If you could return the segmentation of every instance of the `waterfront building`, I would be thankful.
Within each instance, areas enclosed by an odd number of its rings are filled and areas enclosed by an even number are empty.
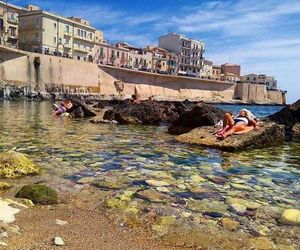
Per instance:
[[[274,76],[268,76],[264,74],[255,74],[251,73],[253,74],[249,74],[242,76],[242,80],[245,82],[256,84],[261,84],[266,85],[266,88],[270,90],[278,90],[277,81]]]
[[[221,81],[231,82],[235,82],[240,81],[240,77],[235,74],[231,73],[224,73],[226,74],[221,74]]]
[[[221,80],[221,66],[217,65],[213,65],[212,68],[212,79],[217,80]]]
[[[94,61],[95,56],[94,52],[94,48],[96,29],[90,26],[90,23],[86,20],[80,18],[74,17],[67,18],[50,13],[33,6],[27,6],[28,11],[19,15],[19,47],[24,50],[41,53],[58,55],[86,61]],[[97,33],[99,41],[103,40],[103,34],[99,30]]]
[[[204,65],[204,55],[203,57],[205,44],[203,41],[199,41],[185,37],[185,36],[174,33],[169,33],[169,34],[159,37],[159,47],[166,49],[170,51],[178,53],[179,57],[178,74],[192,76],[196,77],[200,77],[200,72]]]
[[[129,50],[117,44],[116,45],[103,41],[95,41],[95,47],[94,45],[95,55],[95,61],[97,64],[101,64],[114,66],[119,67],[124,67],[128,64],[129,54]]]
[[[23,12],[26,11],[25,9],[12,4],[8,4],[7,2],[0,1],[0,44],[3,45],[11,47],[17,48],[18,44],[18,15]]]
[[[152,71],[158,73],[168,73],[168,51],[162,48],[157,47],[148,45],[144,50],[152,53]]]
[[[241,66],[237,64],[232,64],[226,63],[221,65],[221,73],[225,75],[229,73],[233,74],[239,77],[241,76]]]
[[[144,49],[135,47],[130,45],[126,43],[118,43],[115,45],[121,48],[125,48],[129,50],[129,56],[128,61],[125,67],[129,68],[142,70],[147,71],[152,71],[152,52],[147,51]]]
[[[212,79],[213,73],[213,62],[208,60],[204,60],[203,67],[200,71],[200,77],[204,79]]]

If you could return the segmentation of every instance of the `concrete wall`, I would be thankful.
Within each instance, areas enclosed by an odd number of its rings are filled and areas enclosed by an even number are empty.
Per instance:
[[[205,79],[191,78],[176,76],[162,75],[151,73],[112,67],[86,62],[64,58],[27,52],[5,48],[0,46],[0,85],[6,84],[22,86],[27,86],[29,90],[38,91],[97,94],[108,96],[117,95],[128,97],[133,94],[137,94],[142,98],[147,98],[154,95],[157,99],[174,100],[185,100],[183,99],[223,102],[231,102],[235,99],[239,99],[245,102],[258,102],[262,103],[271,102],[281,104],[284,100],[284,94],[279,91],[267,91],[265,85],[261,85],[245,83],[235,84]],[[119,82],[124,87],[120,90],[115,87]],[[40,63],[35,63],[37,57]]]

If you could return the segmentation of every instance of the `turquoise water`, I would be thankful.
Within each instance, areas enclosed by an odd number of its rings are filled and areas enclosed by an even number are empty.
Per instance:
[[[167,127],[99,125],[92,124],[87,120],[71,120],[67,118],[53,116],[51,104],[46,102],[11,102],[5,101],[0,103],[0,130],[0,151],[8,150],[15,147],[18,152],[26,153],[37,163],[54,175],[59,175],[70,180],[77,181],[84,177],[92,177],[96,179],[110,178],[114,177],[123,179],[125,185],[119,188],[120,192],[139,188],[144,189],[157,190],[172,198],[172,203],[182,204],[182,201],[197,201],[201,202],[214,201],[218,204],[225,204],[226,197],[236,197],[261,204],[284,208],[300,206],[300,144],[296,142],[287,142],[283,145],[255,150],[250,150],[238,153],[229,153],[216,150],[186,145],[175,142],[174,137],[167,134]],[[259,118],[275,112],[281,108],[280,107],[248,106]],[[156,187],[150,186],[144,181],[149,180],[162,180],[168,183],[167,190],[162,190]],[[196,215],[202,212],[192,207],[184,208]],[[222,107],[227,110],[237,111],[242,107],[234,106]],[[141,198],[133,197],[131,202],[140,202]],[[195,180],[194,176],[201,176],[202,180]],[[237,216],[228,210],[225,214]],[[194,190],[201,187],[203,192]],[[140,206],[150,205],[146,203]]]

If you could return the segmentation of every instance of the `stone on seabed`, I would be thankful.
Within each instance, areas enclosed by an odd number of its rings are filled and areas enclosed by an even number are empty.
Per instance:
[[[228,230],[232,231],[236,231],[239,227],[239,223],[228,218],[223,218],[220,220],[220,224],[225,228]]]
[[[294,209],[285,209],[279,220],[282,224],[298,226],[300,226],[300,210]]]
[[[63,246],[64,244],[64,242],[62,238],[60,237],[54,237],[53,241],[54,245],[59,246]]]
[[[281,144],[284,140],[285,135],[283,126],[277,124],[273,122],[266,122],[260,126],[260,129],[256,131],[252,131],[244,134],[238,135],[234,135],[230,136],[223,140],[219,140],[214,134],[217,129],[213,127],[205,127],[197,128],[193,130],[188,133],[176,137],[176,140],[180,142],[199,145],[214,148],[220,149],[226,151],[236,151],[249,148],[258,148],[275,145]]]
[[[32,175],[40,173],[40,167],[31,162],[27,157],[27,156],[18,152],[13,151],[10,151],[6,152],[0,153],[0,177],[9,178],[16,178],[28,175]]]

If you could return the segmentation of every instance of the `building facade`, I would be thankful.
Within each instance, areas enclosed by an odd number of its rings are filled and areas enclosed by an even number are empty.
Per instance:
[[[178,53],[179,57],[178,68],[178,74],[182,75],[186,75],[196,77],[200,77],[200,72],[204,65],[204,49],[205,45],[203,41],[197,41],[175,33],[169,33],[169,34],[159,37],[159,47],[166,49],[170,51]]]
[[[221,80],[221,73],[222,75],[221,70],[221,66],[217,65],[213,65],[212,68],[212,79],[217,80]]]
[[[0,1],[0,44],[3,45],[15,48],[19,47],[18,46],[18,18],[19,14],[27,10],[23,9],[25,8],[20,7]]]
[[[24,50],[41,53],[58,55],[86,61],[93,61],[95,57],[94,48],[96,29],[90,26],[89,22],[83,19],[74,17],[66,18],[41,10],[37,7],[27,6],[28,11],[19,15],[19,47]],[[103,33],[101,39],[101,32],[98,31],[99,40],[103,39]]]
[[[200,77],[204,79],[212,79],[213,75],[213,62],[208,60],[204,60],[203,67],[200,71]]]
[[[229,73],[236,75],[238,77],[242,76],[241,75],[241,66],[237,64],[232,64],[226,63],[221,65],[221,73],[225,75]]]
[[[156,73],[168,73],[168,51],[162,48],[157,47],[153,46],[147,46],[144,50],[149,52],[152,53],[152,71]]]
[[[256,84],[262,84],[267,86],[265,87],[269,90],[278,90],[277,81],[274,76],[268,76],[264,74],[255,74],[251,73],[253,74],[249,74],[242,76],[242,79],[244,82]]]

